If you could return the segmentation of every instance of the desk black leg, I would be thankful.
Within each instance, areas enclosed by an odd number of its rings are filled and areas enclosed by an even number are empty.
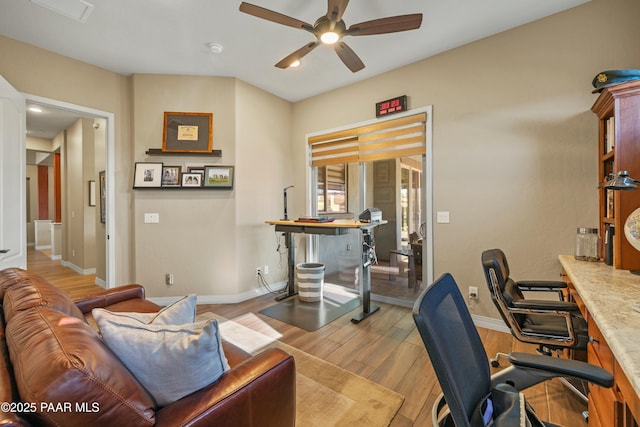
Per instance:
[[[372,260],[375,258],[372,232],[368,229],[362,229],[363,237],[362,260],[362,297],[363,311],[350,320],[354,323],[358,323],[371,315],[375,312],[379,310],[379,306],[370,306],[371,290],[371,285],[370,268]]]
[[[288,249],[288,280],[286,288],[286,293],[282,295],[275,297],[276,301],[280,301],[289,297],[296,295],[295,284],[294,280],[295,272],[295,244],[294,233],[285,232],[285,243]]]

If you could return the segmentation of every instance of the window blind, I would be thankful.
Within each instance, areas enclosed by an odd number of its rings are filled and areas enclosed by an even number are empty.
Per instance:
[[[409,116],[378,122],[372,124],[315,136],[308,139],[311,150],[311,165],[315,167],[340,163],[363,162],[426,154],[426,112]]]

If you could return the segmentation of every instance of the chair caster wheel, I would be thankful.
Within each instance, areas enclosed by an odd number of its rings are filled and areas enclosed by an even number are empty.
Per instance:
[[[500,365],[499,361],[495,359],[491,359],[490,362],[491,366],[495,368],[499,367]]]

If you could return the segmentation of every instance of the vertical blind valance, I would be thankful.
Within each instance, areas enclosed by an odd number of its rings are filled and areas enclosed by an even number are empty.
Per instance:
[[[388,120],[354,128],[315,136],[308,139],[311,150],[311,164],[315,167],[333,164],[371,161],[426,154],[426,112],[396,119]]]

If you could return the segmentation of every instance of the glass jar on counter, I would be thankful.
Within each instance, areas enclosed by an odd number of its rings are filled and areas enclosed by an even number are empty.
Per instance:
[[[596,228],[578,227],[576,237],[575,257],[577,260],[590,261],[599,261],[598,251],[599,247],[599,242],[598,229]]]

